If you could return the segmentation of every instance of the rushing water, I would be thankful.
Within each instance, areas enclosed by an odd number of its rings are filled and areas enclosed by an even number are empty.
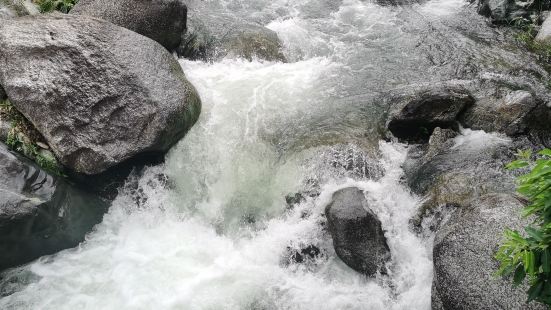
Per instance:
[[[380,141],[379,129],[386,109],[374,100],[383,90],[410,83],[454,78],[463,79],[482,73],[462,62],[463,51],[476,49],[476,56],[482,64],[492,62],[494,48],[484,42],[500,37],[459,0],[436,0],[404,7],[382,6],[368,1],[236,0],[219,4],[243,18],[264,23],[282,38],[289,64],[228,59],[215,63],[180,61],[186,74],[197,88],[203,101],[203,112],[197,125],[168,155],[164,165],[149,168],[130,179],[127,187],[123,188],[104,219],[80,246],[6,272],[1,287],[5,296],[0,300],[0,309],[378,309],[429,309],[432,275],[431,240],[419,237],[410,230],[408,222],[416,212],[418,201],[400,181],[407,146]],[[324,225],[323,211],[335,191],[349,185],[364,189],[371,206],[382,222],[392,255],[388,274],[368,279],[351,270],[336,257]],[[314,244],[322,251],[320,255],[303,263],[296,263],[289,258],[293,252]],[[317,193],[291,209],[287,206],[284,196],[299,192]],[[473,28],[464,29],[462,20],[467,15],[471,20]],[[501,49],[500,58],[514,59],[506,49]]]

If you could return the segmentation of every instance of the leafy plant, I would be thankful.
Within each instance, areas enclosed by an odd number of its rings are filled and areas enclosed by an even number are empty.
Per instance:
[[[495,257],[500,263],[499,275],[506,276],[513,276],[513,283],[518,286],[527,278],[530,285],[528,292],[528,302],[535,300],[551,306],[551,149],[544,149],[538,153],[538,158],[535,162],[531,160],[532,155],[530,151],[519,152],[519,159],[507,165],[507,169],[513,169],[531,168],[530,172],[517,178],[519,184],[517,191],[530,202],[523,209],[523,217],[534,217],[531,225],[525,227],[526,237],[516,230],[506,229],[505,238]]]
[[[74,6],[78,1],[79,0],[35,0],[34,2],[38,5],[40,12],[45,13],[55,11],[59,11],[63,13],[68,13]]]

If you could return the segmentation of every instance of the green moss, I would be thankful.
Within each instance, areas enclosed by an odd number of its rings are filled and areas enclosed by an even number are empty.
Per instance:
[[[11,123],[11,127],[5,142],[8,147],[17,152],[32,160],[45,170],[53,174],[60,176],[64,176],[62,167],[54,156],[49,152],[40,148],[37,143],[44,140],[42,136],[26,118],[7,100],[3,101],[0,101],[0,118],[8,121]]]

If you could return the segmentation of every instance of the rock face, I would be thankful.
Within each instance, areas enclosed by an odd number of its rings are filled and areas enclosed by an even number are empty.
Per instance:
[[[456,120],[459,114],[474,103],[474,99],[467,90],[460,86],[449,83],[443,83],[434,85],[424,85],[412,86],[398,91],[392,95],[393,101],[397,102],[392,109],[387,125],[388,130],[397,138],[411,142],[428,140],[433,130],[437,127],[450,128],[457,127]]]
[[[433,303],[433,309],[457,310],[462,309],[546,309],[541,305],[534,303],[525,305],[527,287],[514,288],[511,282],[494,277],[499,264],[493,259],[499,243],[502,239],[505,228],[510,228],[520,230],[527,221],[520,218],[522,204],[511,195],[501,194],[484,196],[472,202],[470,206],[461,209],[451,216],[449,222],[436,234],[433,257],[434,262]]]
[[[512,91],[499,98],[491,97],[477,102],[475,106],[470,109],[462,116],[461,123],[470,128],[492,132],[502,132],[510,136],[518,135],[526,132],[530,125],[533,125],[533,113],[538,105],[535,98],[528,91]]]
[[[227,57],[241,57],[250,60],[257,58],[272,61],[285,61],[285,58],[281,51],[281,42],[275,32],[261,25],[244,21],[204,2],[195,2],[189,5],[188,30],[178,50],[179,55],[187,58],[211,61]]]
[[[535,39],[537,41],[545,43],[551,43],[551,18],[548,17],[543,23]]]
[[[74,172],[91,175],[100,173],[120,163],[145,154],[162,154],[178,141],[197,120],[201,105],[197,92],[187,80],[177,61],[159,44],[143,36],[99,19],[75,15],[50,14],[32,17],[25,17],[0,25],[0,81],[12,103],[37,129],[44,137],[61,163]]]
[[[186,29],[187,7],[182,1],[177,0],[80,0],[71,11],[71,14],[85,15],[99,18],[141,34],[156,41],[172,52],[179,46],[183,34]]]
[[[333,196],[333,201],[326,208],[325,213],[327,218],[329,231],[333,239],[333,244],[338,257],[350,267],[355,270],[369,276],[375,275],[377,271],[381,271],[385,264],[390,258],[390,251],[385,238],[380,222],[375,214],[370,210],[364,195],[362,191],[356,188],[347,188],[336,192]]]
[[[28,262],[41,256],[51,254],[61,250],[75,246],[84,239],[85,234],[96,224],[100,222],[103,214],[107,208],[107,203],[94,196],[86,193],[71,186],[64,181],[45,172],[27,160],[10,152],[5,145],[0,144],[0,254],[0,270]]]

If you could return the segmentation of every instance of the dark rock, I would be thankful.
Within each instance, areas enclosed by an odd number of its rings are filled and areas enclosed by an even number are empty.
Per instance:
[[[108,204],[104,201],[72,186],[62,179],[48,174],[29,161],[9,151],[6,146],[0,143],[0,254],[0,270],[25,263],[44,255],[52,254],[64,249],[74,247],[84,240],[85,234],[91,230],[94,225],[100,222]]]
[[[314,245],[309,245],[302,248],[300,250],[296,250],[289,248],[288,249],[289,253],[289,257],[288,262],[299,264],[314,260],[319,257],[322,253],[319,247],[318,247]]]
[[[197,2],[189,5],[189,12],[187,32],[178,51],[178,55],[191,59],[199,59],[209,61],[217,60],[226,57],[240,57],[249,60],[256,58],[272,61],[285,61],[285,57],[281,51],[281,42],[275,32],[259,24],[248,22],[229,14],[221,9],[204,2]]]
[[[511,136],[519,135],[525,133],[529,127],[533,126],[534,112],[538,104],[532,93],[525,91],[511,91],[499,98],[493,97],[484,98],[477,101],[476,105],[471,108],[461,116],[461,123],[465,126],[473,129],[482,130],[489,132],[501,132]]]
[[[432,295],[434,309],[456,310],[463,309],[547,309],[543,306],[536,303],[526,304],[527,297],[526,292],[527,286],[515,287],[508,281],[494,277],[499,265],[493,258],[500,242],[507,227],[519,230],[530,221],[521,219],[522,204],[511,195],[503,194],[484,195],[472,202],[469,207],[460,208],[437,233],[435,241],[433,257],[434,265],[434,275]]]
[[[0,26],[0,80],[12,103],[36,128],[44,137],[56,156],[63,165],[77,173],[98,174],[120,163],[145,154],[162,154],[178,141],[196,121],[200,112],[200,100],[195,89],[187,80],[178,62],[162,46],[151,40],[126,29],[101,20],[84,16],[57,14],[49,14],[32,17],[23,17]]]
[[[0,86],[0,101],[6,100],[7,99],[7,95],[1,85]]]
[[[398,90],[392,95],[392,100],[395,104],[391,111],[387,125],[388,130],[397,138],[411,142],[428,140],[435,127],[450,128],[457,128],[456,121],[459,114],[474,103],[474,99],[466,89],[459,85],[448,83],[439,83],[441,84],[421,85],[415,85],[402,89]]]
[[[175,50],[180,44],[183,34],[186,30],[187,7],[181,0],[119,0],[115,1],[111,0],[80,0],[71,11],[71,14],[87,15],[105,20],[114,24],[128,29],[138,33],[156,41],[171,51]]]
[[[505,23],[511,20],[511,13],[516,9],[516,5],[514,0],[481,0],[479,4],[478,10],[479,14],[490,17],[493,22],[500,23]]]
[[[388,246],[379,220],[375,214],[370,210],[363,192],[357,188],[347,188],[337,191],[333,196],[333,200],[326,208],[325,212],[327,219],[329,231],[333,239],[333,244],[338,257],[351,268],[366,275],[371,276],[375,275],[379,271],[383,271],[384,265],[390,258],[390,251]]]

